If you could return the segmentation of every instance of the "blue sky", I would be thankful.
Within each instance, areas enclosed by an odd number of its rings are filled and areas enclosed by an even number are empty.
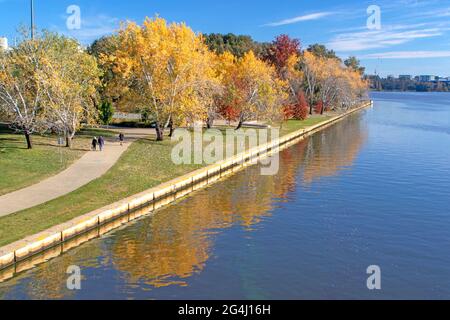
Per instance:
[[[427,74],[450,76],[450,0],[400,0],[364,1],[348,0],[340,1],[280,0],[276,1],[258,0],[127,0],[35,0],[37,26],[66,34],[75,37],[86,45],[96,38],[113,32],[119,27],[120,21],[133,20],[140,22],[147,16],[158,14],[170,21],[184,21],[196,31],[206,33],[216,32],[225,33],[247,34],[259,41],[271,41],[276,35],[284,33],[300,39],[304,47],[312,43],[322,43],[335,50],[342,57],[353,55],[357,56],[367,68],[368,74],[376,71],[382,75],[395,74]],[[29,0],[0,0],[0,36],[7,36],[12,44],[18,26],[29,23]],[[81,10],[81,29],[71,31],[66,28],[67,8],[71,5],[78,5]],[[381,30],[369,30],[367,26],[368,13],[367,8],[371,5],[378,5],[381,10]]]

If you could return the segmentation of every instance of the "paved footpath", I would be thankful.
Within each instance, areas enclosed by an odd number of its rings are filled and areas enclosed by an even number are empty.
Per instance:
[[[103,152],[95,152],[91,151],[87,153],[64,171],[56,175],[36,184],[2,196],[0,196],[0,217],[6,216],[13,213],[30,208],[49,201],[69,193],[83,186],[105,174],[118,160],[122,154],[126,151],[133,141],[153,133],[147,129],[122,129],[126,137],[126,141],[122,147],[116,139],[114,141],[106,139],[106,144]]]

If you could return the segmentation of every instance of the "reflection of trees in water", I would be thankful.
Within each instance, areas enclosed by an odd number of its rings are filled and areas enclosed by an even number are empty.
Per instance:
[[[365,142],[367,138],[367,131],[361,127],[363,124],[359,115],[353,115],[347,119],[329,128],[322,132],[317,133],[309,139],[303,169],[303,179],[306,184],[311,183],[316,179],[323,177],[329,177],[337,175],[343,168],[351,166],[356,158],[362,146]]]
[[[75,291],[67,289],[67,280],[70,275],[66,273],[69,266],[78,265],[83,269],[97,266],[99,262],[93,258],[101,255],[100,241],[78,247],[64,254],[59,255],[57,259],[41,264],[36,268],[31,270],[32,276],[25,277],[25,281],[21,282],[21,277],[14,278],[10,280],[6,284],[9,288],[24,286],[20,291],[26,293],[26,298],[34,300],[51,299],[68,299],[73,298],[76,293]],[[83,287],[83,271],[82,273],[82,289]]]
[[[295,188],[297,172],[303,157],[301,153],[306,143],[302,142],[293,148],[283,151],[280,158],[280,174],[275,176],[261,176],[259,167],[252,167],[238,174],[219,184],[202,191],[182,202],[157,213],[152,219],[145,220],[130,230],[134,235],[127,235],[124,242],[121,236],[116,238],[120,241],[115,241],[111,249],[113,262],[116,268],[126,274],[129,282],[134,283],[141,281],[156,287],[171,285],[187,285],[183,280],[202,270],[210,256],[213,243],[213,236],[222,229],[234,226],[242,226],[249,231],[265,217],[270,215],[273,205],[273,198],[285,199],[288,192]]]
[[[351,165],[366,138],[359,116],[353,116],[281,152],[280,157],[280,172],[274,176],[261,176],[259,166],[251,167],[227,180],[203,190],[183,201],[159,212],[151,218],[145,219],[132,226],[116,232],[106,245],[102,247],[103,241],[97,241],[80,247],[35,270],[32,282],[26,282],[28,295],[32,299],[69,297],[73,294],[66,289],[66,268],[73,264],[84,267],[95,267],[99,265],[112,263],[116,269],[124,273],[125,280],[130,284],[141,282],[157,287],[172,285],[187,285],[186,279],[203,270],[213,248],[214,235],[223,229],[235,226],[241,226],[250,231],[266,217],[270,215],[276,200],[284,201],[289,193],[294,191],[299,179],[299,174],[303,171],[303,179],[307,184],[320,177],[336,175],[343,167]],[[96,261],[99,256],[106,257],[107,261]]]
[[[280,154],[280,170],[277,176],[261,176],[259,167],[251,167],[221,183],[200,192],[185,201],[161,211],[152,218],[141,223],[131,230],[136,234],[128,236],[126,241],[115,241],[112,250],[112,259],[117,269],[127,274],[128,281],[132,283],[143,281],[152,286],[187,285],[184,280],[203,269],[211,254],[213,243],[213,235],[220,230],[234,226],[243,226],[249,231],[271,213],[275,199],[284,200],[288,193],[294,191],[298,178],[299,171],[303,167],[304,180],[308,182],[323,176],[334,176],[342,167],[351,165],[366,137],[362,131],[359,117],[348,117],[350,118],[289,148]]]

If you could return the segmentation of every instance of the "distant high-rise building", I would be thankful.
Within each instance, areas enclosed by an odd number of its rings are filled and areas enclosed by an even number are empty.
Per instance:
[[[430,75],[420,75],[419,77],[419,81],[422,82],[429,82],[434,81],[436,80],[436,76]]]
[[[4,50],[8,50],[8,39],[5,37],[0,37],[0,49]]]
[[[408,80],[408,81],[413,79],[413,76],[411,75],[399,75],[399,80]]]

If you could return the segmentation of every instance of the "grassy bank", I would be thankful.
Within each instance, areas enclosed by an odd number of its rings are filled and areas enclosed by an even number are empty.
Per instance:
[[[312,126],[324,121],[325,121],[333,117],[328,115],[324,116],[314,115],[306,120],[302,121],[291,120],[284,122],[281,128],[281,130],[280,135],[284,135],[292,132]]]
[[[112,134],[109,132],[90,129],[81,131],[74,141],[73,148],[70,149],[58,146],[57,140],[57,136],[44,136],[36,135],[32,136],[33,146],[32,150],[27,150],[25,140],[23,135],[13,134],[6,126],[0,126],[0,166],[1,170],[0,189],[0,196],[34,184],[58,173],[64,170],[87,152],[90,148],[90,144],[93,136],[102,134],[106,136]]]
[[[53,226],[67,221],[78,216],[138,193],[189,172],[199,168],[204,165],[175,165],[171,159],[171,154],[173,145],[170,141],[158,142],[145,139],[136,142],[128,149],[111,170],[98,179],[69,194],[41,205],[7,216],[0,219],[0,246],[4,245],[23,238],[29,235],[37,233]],[[283,124],[282,134],[284,134],[322,122],[330,118],[329,116],[320,117],[316,116],[305,121],[289,121]]]

